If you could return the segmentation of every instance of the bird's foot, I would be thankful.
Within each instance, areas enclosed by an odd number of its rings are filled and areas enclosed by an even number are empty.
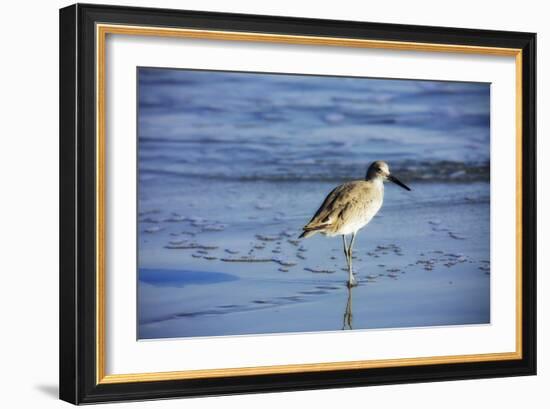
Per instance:
[[[350,278],[347,283],[348,288],[350,288],[354,287],[358,285],[357,281],[353,275],[349,277]]]

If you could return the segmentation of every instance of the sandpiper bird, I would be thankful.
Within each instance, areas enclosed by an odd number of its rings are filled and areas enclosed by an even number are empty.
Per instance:
[[[307,238],[318,232],[328,236],[342,235],[344,248],[349,274],[348,286],[355,286],[356,282],[352,269],[352,251],[356,233],[368,223],[380,209],[383,203],[384,189],[383,182],[390,181],[409,191],[412,190],[390,173],[388,165],[382,161],[375,161],[368,168],[365,180],[356,180],[340,185],[330,192],[309,223],[304,226],[300,238]],[[352,234],[349,247],[345,239],[348,234]]]

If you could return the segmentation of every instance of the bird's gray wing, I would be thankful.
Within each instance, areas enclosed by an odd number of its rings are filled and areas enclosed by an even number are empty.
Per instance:
[[[314,230],[323,227],[329,226],[334,223],[344,215],[348,211],[357,205],[358,199],[357,191],[360,187],[358,183],[354,182],[348,182],[337,187],[328,194],[324,201],[308,224],[304,226],[303,230]]]

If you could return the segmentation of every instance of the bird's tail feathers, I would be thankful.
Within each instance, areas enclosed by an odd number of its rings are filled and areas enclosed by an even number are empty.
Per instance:
[[[298,237],[299,239],[311,237],[313,235],[317,233],[317,231],[308,231],[304,230],[300,236]]]
[[[322,224],[324,225],[319,225],[311,227],[305,226],[303,229],[303,233],[299,236],[300,240],[302,238],[307,238],[323,230],[329,225],[325,224]]]

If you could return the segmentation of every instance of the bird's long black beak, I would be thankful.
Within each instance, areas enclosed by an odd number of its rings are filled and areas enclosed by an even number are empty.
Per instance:
[[[411,189],[399,180],[394,176],[389,174],[388,179],[389,180],[394,183],[407,190],[407,191],[411,191]]]

